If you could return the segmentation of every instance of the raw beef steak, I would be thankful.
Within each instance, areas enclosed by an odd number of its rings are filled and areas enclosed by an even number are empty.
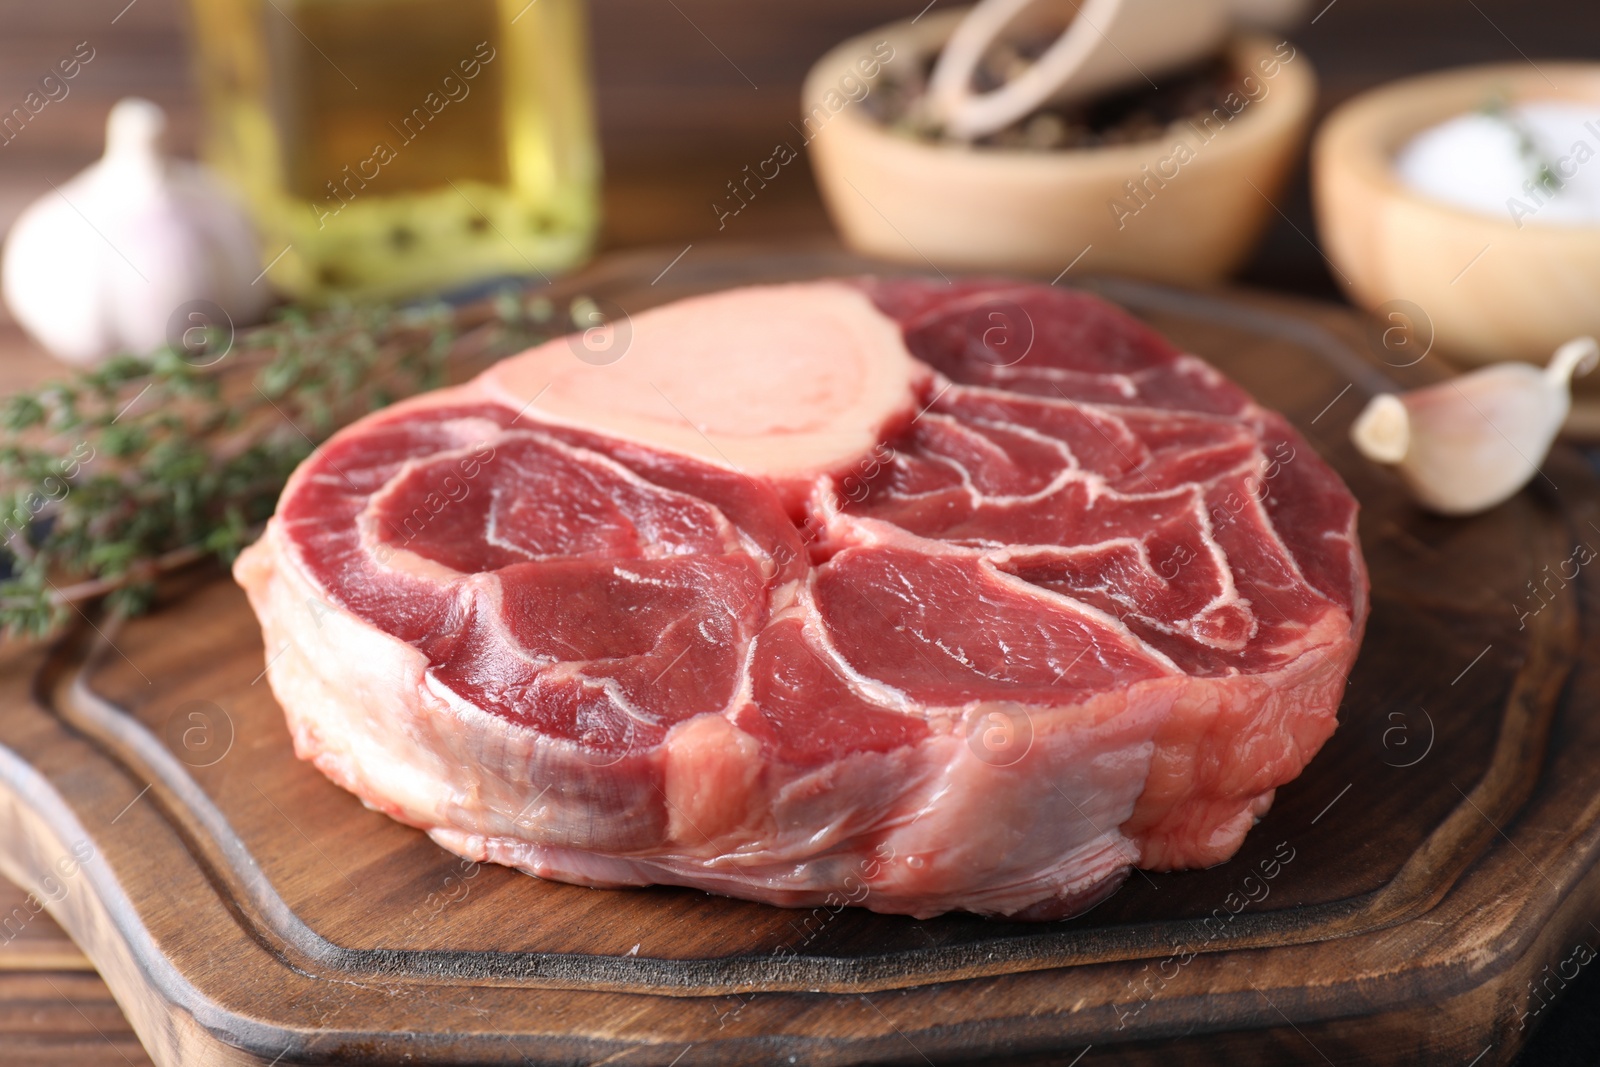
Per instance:
[[[1044,920],[1077,912],[1112,891],[1135,865],[1159,870],[1221,862],[1329,736],[1365,621],[1367,588],[1350,493],[1293,429],[1210,368],[1098,299],[1056,288],[985,282],[868,281],[738,290],[634,316],[628,352],[599,362],[562,340],[502,363],[472,384],[415,399],[346,428],[296,471],[264,536],[235,569],[264,625],[271,685],[287,713],[298,753],[370,805],[427,832],[447,849],[547,878],[598,886],[676,884],[785,905],[843,904],[924,917],[955,909]]]

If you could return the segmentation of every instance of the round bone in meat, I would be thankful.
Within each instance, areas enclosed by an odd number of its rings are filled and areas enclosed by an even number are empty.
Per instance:
[[[531,402],[541,417],[695,456],[769,479],[786,494],[803,493],[814,476],[844,470],[914,415],[913,399],[927,371],[909,355],[897,325],[875,309],[862,291],[841,284],[823,282],[739,289],[683,300],[546,344],[498,364],[480,379],[485,390],[518,408]]]

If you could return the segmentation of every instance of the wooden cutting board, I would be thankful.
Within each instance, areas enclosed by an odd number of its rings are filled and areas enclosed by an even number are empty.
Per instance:
[[[1509,1062],[1554,995],[1600,947],[1600,715],[1600,638],[1593,624],[1595,576],[1569,562],[1584,542],[1600,550],[1600,489],[1577,454],[1558,450],[1527,492],[1474,520],[1431,519],[1409,505],[1392,476],[1361,461],[1345,441],[1350,420],[1390,373],[1426,381],[1432,368],[1384,369],[1348,312],[1301,303],[1101,282],[1097,286],[1291,417],[1363,500],[1361,533],[1374,584],[1372,621],[1333,738],[1254,830],[1234,860],[1205,871],[1136,875],[1106,903],[1071,921],[1032,926],[957,915],[923,922],[854,910],[795,912],[673,888],[603,891],[541,882],[501,868],[468,864],[361,804],[294,758],[280,713],[262,677],[267,651],[242,594],[223,574],[202,568],[169,581],[157,613],[119,628],[90,615],[58,644],[0,652],[0,872],[31,888],[55,876],[50,910],[98,967],[157,1064],[430,1063],[806,1064],[1284,1062]],[[560,288],[590,292],[615,314],[724,285],[863,270],[862,263],[829,252],[763,255],[691,253],[664,273],[672,253],[612,259]]]

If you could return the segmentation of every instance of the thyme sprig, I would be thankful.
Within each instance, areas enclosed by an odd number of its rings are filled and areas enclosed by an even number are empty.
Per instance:
[[[464,378],[499,357],[571,328],[571,319],[542,297],[504,293],[472,307],[343,307],[312,317],[294,309],[233,339],[213,331],[191,349],[166,348],[147,356],[120,356],[91,370],[0,401],[0,632],[44,636],[57,628],[82,601],[105,595],[109,609],[127,615],[148,610],[160,572],[210,556],[227,564],[258,534],[290,472],[333,432],[362,415],[411,394]]]

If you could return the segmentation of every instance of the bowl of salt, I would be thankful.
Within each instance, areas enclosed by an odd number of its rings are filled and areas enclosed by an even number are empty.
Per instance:
[[[1363,94],[1340,107],[1318,131],[1313,150],[1313,194],[1322,244],[1337,278],[1354,301],[1375,313],[1406,345],[1385,346],[1409,362],[1436,345],[1441,353],[1471,365],[1514,359],[1541,362],[1572,337],[1600,334],[1600,64],[1540,62],[1459,69],[1402,80]]]

